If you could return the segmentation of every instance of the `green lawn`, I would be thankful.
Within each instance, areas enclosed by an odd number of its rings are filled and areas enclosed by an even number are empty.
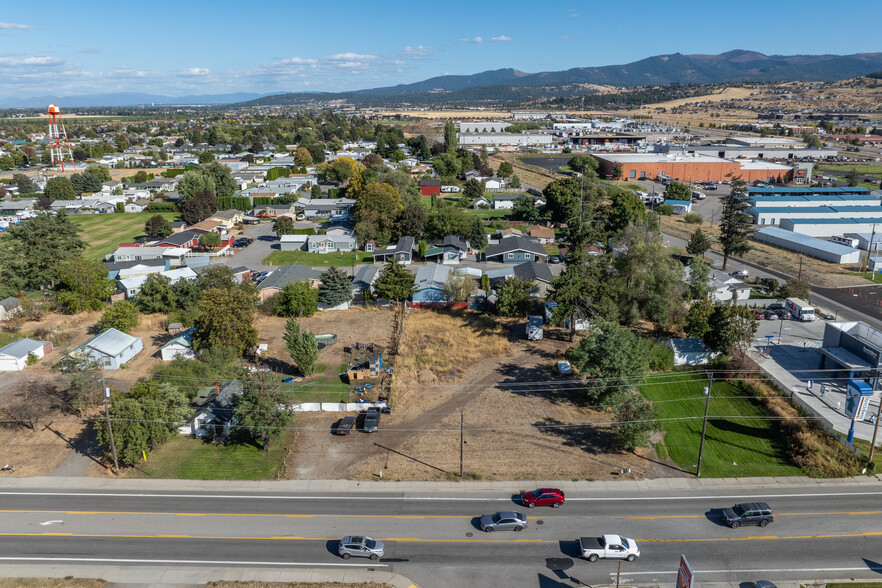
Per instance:
[[[555,244],[544,244],[543,247],[547,255],[559,255],[560,251],[559,246]]]
[[[183,479],[218,480],[255,480],[274,479],[283,474],[283,466],[287,451],[293,439],[293,431],[287,431],[271,441],[269,452],[248,442],[223,444],[206,442],[189,436],[178,435],[148,455],[148,462],[144,462],[129,471],[127,476],[138,478]]]
[[[852,165],[845,163],[847,164],[832,166],[834,165],[825,165],[815,166],[813,170],[822,171],[826,171],[847,172],[853,169],[859,173],[882,174],[882,165]]]
[[[307,381],[282,384],[282,390],[292,394],[291,401],[296,403],[311,402],[343,402],[348,401],[349,391],[349,384],[342,381],[339,374],[347,370],[348,364],[344,363],[336,366],[329,366],[322,364],[316,364],[316,372]]]
[[[777,426],[778,421],[749,418],[770,416],[758,400],[751,398],[732,398],[746,396],[734,386],[724,382],[714,382],[702,463],[702,475],[706,477],[732,477],[802,475],[801,470],[792,464],[787,451],[787,439]],[[667,431],[661,450],[685,470],[695,473],[705,406],[703,388],[708,382],[673,371],[668,378],[641,386],[640,390],[647,398],[654,401],[659,412],[660,428]]]
[[[871,272],[865,272],[861,273],[851,272],[853,275],[857,275],[862,277],[873,282],[878,283],[882,282],[882,273],[878,273],[874,274]]]
[[[69,216],[70,220],[79,227],[81,236],[88,245],[83,255],[88,258],[103,260],[105,255],[116,250],[120,243],[129,242],[140,236],[144,236],[144,225],[146,221],[157,213],[146,213],[126,214],[115,213],[114,214],[76,215]],[[177,220],[178,213],[158,213],[171,221]]]
[[[469,208],[464,210],[464,212],[469,215],[476,216],[483,220],[487,220],[499,218],[504,218],[511,213],[511,210],[496,210],[488,208],[477,209]]]
[[[373,263],[373,257],[368,253],[359,251],[353,252],[342,252],[342,258],[340,253],[330,253],[324,254],[301,251],[273,251],[270,255],[265,258],[262,263],[277,266],[292,264],[298,264],[310,266],[322,266],[326,267],[333,266],[343,267],[350,266],[354,263]]]

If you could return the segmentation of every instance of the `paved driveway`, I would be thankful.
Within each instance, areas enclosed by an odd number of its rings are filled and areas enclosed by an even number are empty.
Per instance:
[[[274,266],[263,265],[262,261],[273,251],[279,250],[280,240],[273,232],[273,223],[265,221],[260,224],[244,228],[244,235],[255,240],[246,248],[235,250],[238,252],[234,256],[217,258],[212,262],[223,264],[232,268],[243,266],[256,271],[271,270]],[[306,222],[294,222],[295,228],[309,228],[319,226],[314,223]]]

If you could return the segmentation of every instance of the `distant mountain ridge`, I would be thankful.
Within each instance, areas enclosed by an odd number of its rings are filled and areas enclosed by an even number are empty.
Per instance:
[[[51,103],[56,103],[63,108],[90,107],[139,106],[162,105],[217,105],[241,102],[252,100],[266,96],[267,94],[243,92],[209,95],[194,95],[174,97],[133,92],[122,92],[120,93],[94,94],[67,96],[37,96],[24,98],[8,96],[0,98],[0,108],[42,108]]]
[[[677,84],[712,84],[730,82],[837,81],[882,70],[882,53],[867,53],[848,55],[765,55],[756,51],[735,50],[717,55],[694,54],[686,55],[678,53],[655,56],[623,65],[574,68],[568,70],[533,73],[526,73],[510,68],[492,70],[470,75],[451,75],[435,77],[416,83],[347,92],[308,94],[302,93],[278,94],[248,102],[242,105],[292,104],[312,100],[346,99],[358,103],[393,99],[397,102],[426,100],[432,102],[441,101],[440,93],[447,93],[451,100],[466,100],[495,95],[501,100],[543,97],[572,93],[579,88],[562,88],[567,85],[592,84],[625,87]],[[538,87],[547,87],[541,92]]]

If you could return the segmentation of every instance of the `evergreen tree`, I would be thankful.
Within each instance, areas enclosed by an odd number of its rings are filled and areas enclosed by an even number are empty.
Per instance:
[[[318,345],[314,334],[310,330],[301,329],[297,318],[291,317],[286,323],[284,338],[286,342],[288,352],[303,376],[308,376],[313,372],[318,355]]]
[[[448,153],[454,153],[458,146],[457,134],[455,124],[451,121],[447,121],[444,126],[444,150]]]
[[[400,301],[411,297],[415,289],[415,276],[396,260],[393,259],[391,263],[386,265],[380,274],[376,283],[376,288],[380,297],[393,301]]]
[[[712,244],[712,237],[702,232],[700,227],[694,231],[689,240],[686,247],[686,250],[689,254],[699,258],[703,258],[705,252],[709,250]]]
[[[723,198],[723,209],[720,224],[720,234],[719,241],[722,247],[723,259],[722,268],[725,272],[729,256],[742,255],[751,249],[748,240],[754,229],[753,219],[747,212],[750,207],[747,201],[747,190],[746,183],[737,176],[732,179],[730,195]]]
[[[318,288],[318,300],[322,303],[334,307],[349,301],[353,299],[352,290],[352,280],[350,276],[335,266],[331,266],[329,269],[321,274],[321,283]]]

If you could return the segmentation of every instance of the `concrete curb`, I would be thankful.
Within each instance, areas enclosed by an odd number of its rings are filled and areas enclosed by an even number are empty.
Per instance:
[[[48,490],[64,492],[88,491],[163,492],[196,492],[309,493],[389,493],[436,492],[457,494],[475,492],[512,493],[529,488],[548,486],[557,487],[567,492],[588,493],[635,491],[683,491],[737,489],[800,489],[834,488],[850,485],[879,489],[882,485],[882,474],[845,478],[817,479],[803,476],[783,477],[715,478],[666,478],[631,480],[574,481],[569,480],[485,481],[452,482],[448,481],[372,481],[332,480],[228,481],[129,479],[43,477],[25,478],[0,478],[0,490],[7,491]]]
[[[387,584],[395,588],[419,588],[414,582],[399,574],[381,571],[321,570],[293,570],[240,567],[232,568],[143,566],[131,567],[104,565],[70,565],[4,564],[0,569],[0,577],[17,578],[63,578],[68,576],[101,579],[113,584],[138,585],[143,586],[152,585],[168,587],[202,586],[214,581],[240,581],[330,583],[373,583]]]

